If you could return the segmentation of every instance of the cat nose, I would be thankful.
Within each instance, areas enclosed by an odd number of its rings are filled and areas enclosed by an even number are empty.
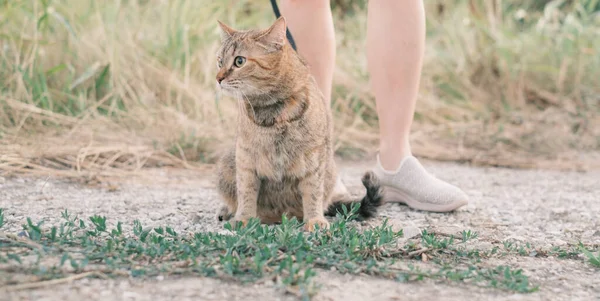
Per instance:
[[[218,74],[216,78],[216,79],[219,85],[220,83],[221,85],[222,80],[223,82],[224,77],[225,76],[223,76],[219,74]]]

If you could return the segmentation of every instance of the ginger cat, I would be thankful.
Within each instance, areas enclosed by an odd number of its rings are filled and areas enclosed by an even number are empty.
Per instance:
[[[222,33],[222,44],[217,56],[218,73],[215,79],[222,91],[237,98],[241,107],[235,147],[226,152],[218,164],[218,190],[225,204],[219,213],[219,221],[232,219],[245,223],[251,218],[258,217],[264,223],[279,223],[283,214],[303,220],[307,230],[312,231],[317,224],[321,229],[329,226],[325,214],[334,216],[341,203],[347,203],[352,200],[332,200],[332,192],[337,178],[332,139],[333,126],[331,113],[324,103],[324,98],[304,61],[297,54],[287,42],[285,18],[281,17],[267,30],[237,31],[220,22]],[[367,172],[362,180],[367,192],[360,202],[359,217],[366,218],[374,216],[378,207],[382,204],[382,189],[376,176],[371,172]]]

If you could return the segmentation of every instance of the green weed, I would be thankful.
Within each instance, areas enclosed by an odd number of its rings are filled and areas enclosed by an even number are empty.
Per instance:
[[[598,251],[598,253],[599,254],[595,255],[590,251],[586,249],[582,244],[579,245],[579,250],[587,257],[590,264],[596,267],[600,268],[600,251]]]
[[[4,209],[2,208],[0,208],[0,228],[2,228],[3,227],[5,223],[4,216]]]
[[[27,240],[10,236],[0,236],[0,261],[13,266],[20,273],[37,275],[42,279],[65,277],[70,274],[94,271],[111,277],[126,276],[141,278],[163,275],[200,276],[233,279],[243,282],[254,282],[264,278],[275,279],[280,286],[291,288],[307,300],[319,290],[313,279],[320,269],[334,269],[342,273],[362,273],[402,281],[417,281],[429,278],[467,283],[519,292],[527,292],[536,290],[521,270],[505,267],[490,268],[466,257],[463,262],[448,263],[447,257],[461,257],[453,236],[441,239],[434,233],[423,231],[420,248],[414,240],[402,245],[397,243],[403,231],[396,231],[385,221],[380,225],[362,230],[358,229],[354,220],[358,206],[342,209],[326,231],[304,232],[302,223],[296,220],[283,217],[281,224],[273,226],[264,225],[254,218],[244,227],[227,223],[223,227],[230,232],[223,234],[210,232],[190,233],[178,233],[170,226],[146,227],[137,219],[128,227],[120,222],[113,224],[104,216],[94,215],[85,220],[73,215],[66,210],[61,213],[62,221],[55,226],[45,226],[42,221],[38,222],[28,219],[23,228]],[[407,269],[399,269],[393,264],[399,261],[420,261],[420,257],[412,255],[415,250],[435,259],[430,270],[420,270],[412,265]],[[464,231],[461,245],[477,235],[469,231]],[[5,211],[0,211],[1,218]]]

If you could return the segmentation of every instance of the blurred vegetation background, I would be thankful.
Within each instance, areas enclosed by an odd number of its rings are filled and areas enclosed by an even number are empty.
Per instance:
[[[219,44],[217,18],[238,29],[268,26],[275,19],[268,0],[224,1],[192,0],[119,0],[109,1],[75,0],[0,0],[0,170],[69,176],[117,175],[147,167],[169,166],[192,168],[215,161],[224,146],[233,144],[237,110],[236,101],[219,95],[214,84],[216,51]],[[600,0],[563,1],[527,0],[425,0],[427,15],[427,50],[412,139],[415,154],[423,157],[499,166],[565,169],[588,169],[600,166]],[[332,0],[337,37],[338,53],[332,109],[336,120],[336,151],[343,158],[356,159],[373,154],[377,145],[377,119],[373,98],[369,91],[365,54],[366,0]]]

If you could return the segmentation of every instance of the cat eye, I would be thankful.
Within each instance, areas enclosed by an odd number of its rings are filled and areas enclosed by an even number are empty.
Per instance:
[[[218,58],[217,64],[218,68],[222,68],[222,59],[220,58]]]
[[[243,66],[246,61],[246,58],[241,56],[236,56],[238,57],[235,57],[234,61],[234,65],[239,68]]]

